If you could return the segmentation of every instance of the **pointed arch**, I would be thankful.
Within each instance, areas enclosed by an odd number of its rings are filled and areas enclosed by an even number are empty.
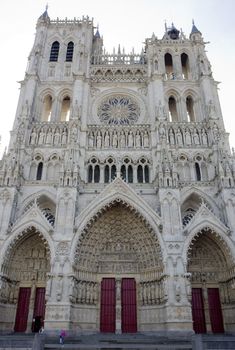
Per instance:
[[[129,185],[119,178],[117,178],[110,184],[109,184],[101,194],[95,198],[95,200],[88,205],[79,216],[75,224],[77,228],[77,233],[74,238],[72,242],[71,257],[71,261],[74,261],[74,257],[76,248],[80,237],[95,220],[105,211],[111,206],[115,203],[121,203],[132,211],[136,213],[154,233],[159,242],[163,257],[166,255],[165,244],[160,233],[160,226],[161,222],[159,217],[157,213],[141,198],[131,189]]]
[[[51,265],[55,258],[55,251],[53,242],[48,232],[47,228],[42,225],[40,222],[32,222],[21,225],[19,225],[16,229],[12,231],[11,235],[4,243],[1,249],[0,260],[0,265],[1,269],[3,268],[5,263],[10,257],[14,249],[24,241],[28,238],[34,234],[39,236],[43,242],[44,245],[50,259],[50,263]]]
[[[228,259],[229,265],[234,265],[235,262],[234,245],[231,239],[229,238],[225,229],[215,223],[211,220],[207,219],[204,219],[197,225],[192,230],[187,237],[184,243],[182,257],[185,264],[188,264],[188,259],[189,253],[194,243],[198,237],[209,232],[211,233],[212,237]]]
[[[41,190],[25,198],[21,204],[21,209],[22,207],[21,213],[23,213],[26,207],[33,201],[39,198],[44,197],[48,198],[48,200],[52,202],[55,206],[56,204],[56,195],[46,190]]]
[[[220,211],[216,203],[206,192],[201,190],[201,189],[195,187],[191,187],[185,191],[182,191],[181,202],[181,206],[191,195],[195,195],[199,197],[207,203],[208,203],[211,208],[217,213]]]

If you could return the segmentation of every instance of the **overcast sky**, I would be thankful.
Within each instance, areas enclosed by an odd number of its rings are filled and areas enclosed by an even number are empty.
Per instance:
[[[87,16],[94,18],[94,23],[99,25],[101,35],[103,35],[105,48],[110,51],[119,44],[130,52],[134,46],[136,51],[140,51],[146,38],[151,36],[154,31],[158,38],[163,37],[165,20],[169,25],[173,22],[178,29],[182,28],[183,32],[188,36],[191,30],[193,18],[197,27],[202,33],[205,41],[211,42],[207,46],[208,56],[211,61],[214,79],[220,82],[219,93],[226,129],[230,134],[230,144],[235,148],[235,114],[233,110],[235,98],[234,94],[235,35],[234,31],[235,23],[235,0],[169,0],[165,1],[159,0],[120,0],[116,1],[108,0],[48,0],[49,7],[48,11],[51,19],[61,18],[59,19]],[[17,81],[23,80],[28,56],[33,44],[36,21],[45,9],[46,0],[1,0],[1,19],[0,23],[1,45],[0,65],[1,69],[1,125],[0,134],[2,138],[1,151],[9,144],[9,131],[11,130],[15,114],[19,93],[19,85]]]

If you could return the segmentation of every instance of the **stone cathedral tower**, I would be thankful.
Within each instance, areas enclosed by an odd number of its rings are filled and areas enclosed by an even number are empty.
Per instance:
[[[37,21],[35,42],[30,53],[25,77],[21,84],[21,90],[9,147],[0,164],[0,330],[37,331],[43,323],[48,331],[64,328],[71,331],[120,332],[154,331],[209,332],[235,331],[235,190],[234,186],[235,160],[230,151],[227,134],[224,127],[217,91],[217,83],[213,78],[202,35],[194,24],[188,38],[173,25],[166,28],[162,40],[153,35],[145,41],[145,48],[140,54],[123,52],[120,48],[111,54],[104,51],[102,38],[90,18],[67,20],[51,20],[46,10]]]

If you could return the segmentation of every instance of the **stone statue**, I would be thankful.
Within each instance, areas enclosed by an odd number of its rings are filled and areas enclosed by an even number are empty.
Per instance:
[[[202,143],[203,145],[207,145],[208,141],[207,139],[207,135],[205,129],[202,129]]]
[[[43,129],[42,128],[39,134],[38,144],[44,144],[44,140],[45,134]]]
[[[183,144],[182,135],[180,128],[179,127],[176,133],[177,144],[180,146],[184,145]]]
[[[102,146],[102,139],[100,131],[99,131],[97,135],[96,145],[99,150]]]
[[[36,144],[36,140],[37,136],[36,129],[34,128],[31,134],[30,143],[31,144],[33,145]]]
[[[175,138],[174,133],[172,129],[172,127],[169,131],[169,140],[170,144],[173,144],[171,145],[175,144]]]
[[[145,130],[143,138],[143,142],[144,148],[148,148],[149,146],[149,136],[146,130]]]
[[[95,147],[94,146],[94,136],[93,132],[90,132],[88,138],[88,146],[91,148]]]
[[[49,128],[46,136],[46,144],[51,144],[52,142],[52,132],[51,128]]]
[[[109,133],[110,132],[106,131],[104,139],[104,146],[105,148],[109,148],[110,146],[110,140]]]
[[[121,131],[120,140],[120,146],[121,148],[125,148],[126,146],[125,135],[123,131]]]
[[[64,128],[62,132],[61,140],[61,144],[63,145],[67,144],[67,132],[65,128]]]
[[[59,144],[60,140],[60,133],[58,128],[56,128],[54,135],[54,144],[57,145]]]
[[[134,144],[134,140],[132,131],[130,131],[128,137],[128,148],[132,148]]]
[[[117,148],[118,146],[118,137],[116,132],[114,132],[112,142],[112,146],[113,148]]]
[[[190,146],[192,142],[191,139],[191,134],[188,128],[185,130],[185,144],[189,146],[189,144]]]
[[[200,145],[200,142],[198,133],[196,129],[194,129],[193,138],[194,144],[196,145]]]
[[[139,129],[136,134],[135,143],[136,147],[139,148],[141,147],[141,139]]]

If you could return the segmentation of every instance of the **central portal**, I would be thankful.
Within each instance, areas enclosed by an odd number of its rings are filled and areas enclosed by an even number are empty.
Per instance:
[[[97,215],[89,226],[81,232],[75,253],[74,276],[71,282],[71,298],[73,305],[73,327],[82,329],[113,333],[134,333],[138,331],[155,329],[155,324],[160,323],[156,316],[155,310],[160,309],[165,302],[164,294],[162,254],[157,236],[146,220],[135,210],[125,203],[115,202]],[[147,313],[150,305],[152,309],[152,314]]]
[[[119,281],[117,281],[113,278],[103,278],[101,285],[101,300],[100,323],[100,332],[109,332],[113,333],[118,330],[116,329],[117,319],[120,317],[119,312],[115,311],[119,309]],[[137,319],[136,296],[136,282],[134,278],[123,278],[121,281],[121,323],[121,329],[122,333],[133,333],[137,332]]]

